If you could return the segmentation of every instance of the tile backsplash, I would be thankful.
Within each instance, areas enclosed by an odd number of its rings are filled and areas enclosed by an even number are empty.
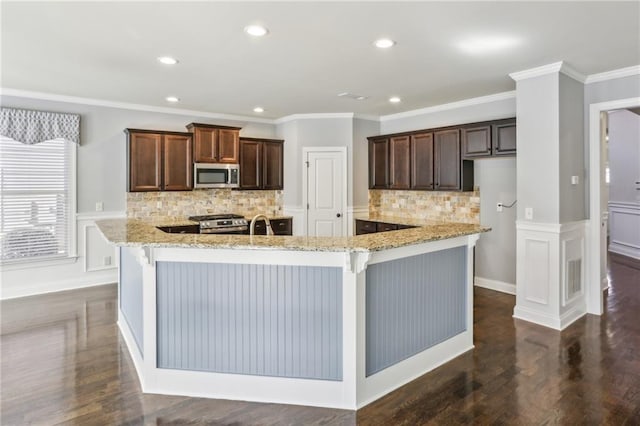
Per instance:
[[[410,191],[404,190],[369,190],[369,212],[373,214],[391,215],[401,217],[416,218],[439,221],[445,221],[480,224],[480,198],[479,191],[469,192]]]
[[[283,207],[283,195],[281,190],[273,191],[266,190],[254,191],[240,191],[228,189],[203,189],[205,190],[183,191],[149,192],[127,192],[127,218],[144,218],[169,216],[174,217],[223,213],[236,213],[251,217],[258,213],[277,216],[282,214]]]

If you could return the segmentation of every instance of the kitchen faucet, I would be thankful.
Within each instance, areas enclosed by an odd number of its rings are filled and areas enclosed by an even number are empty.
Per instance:
[[[250,223],[250,235],[254,235],[255,233],[255,226],[256,222],[259,218],[263,218],[265,222],[266,226],[266,235],[274,235],[269,219],[264,215],[262,214],[256,214],[252,219]]]

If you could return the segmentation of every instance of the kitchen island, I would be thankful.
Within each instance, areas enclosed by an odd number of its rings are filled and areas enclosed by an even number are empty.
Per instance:
[[[472,288],[472,251],[479,234],[489,229],[474,224],[410,222],[416,228],[350,237],[333,238],[319,237],[171,234],[160,231],[155,226],[184,224],[184,219],[154,221],[119,219],[96,222],[106,239],[119,247],[119,326],[137,370],[143,392],[358,409],[473,347]],[[378,217],[368,219],[399,223],[403,219]]]

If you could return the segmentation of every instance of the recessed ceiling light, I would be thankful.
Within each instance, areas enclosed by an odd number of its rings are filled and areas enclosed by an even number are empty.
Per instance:
[[[262,26],[258,25],[250,25],[244,28],[246,33],[253,36],[260,37],[265,35],[268,34],[268,29]]]
[[[173,102],[171,103],[179,102],[180,99],[177,97],[173,96],[169,96],[165,98],[167,102]]]
[[[389,98],[389,102],[393,103],[397,103],[401,102],[401,98],[396,96],[394,96]]]
[[[491,37],[474,37],[457,42],[457,47],[461,50],[469,54],[483,54],[496,52],[516,46],[521,42],[518,39],[510,37],[504,37],[495,36]]]
[[[349,92],[342,92],[337,95],[338,97],[342,97],[360,101],[368,99],[368,96],[354,94]]]
[[[258,106],[253,109],[253,111],[257,113],[261,113],[264,112],[264,108]]]
[[[179,61],[176,59],[171,57],[165,56],[161,57],[158,57],[157,60],[161,63],[167,65],[174,65],[178,63]]]
[[[389,48],[395,45],[397,43],[396,42],[390,39],[386,38],[377,39],[374,43],[375,46],[382,49]]]

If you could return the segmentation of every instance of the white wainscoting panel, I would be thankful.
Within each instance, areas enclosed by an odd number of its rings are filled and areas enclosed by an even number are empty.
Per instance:
[[[636,259],[640,259],[640,203],[624,202],[615,202],[611,201],[608,205],[609,206],[610,234],[610,242],[608,250],[615,253],[631,257]]]
[[[517,267],[516,306],[514,310],[514,317],[552,328],[562,330],[586,313],[585,282],[585,255],[586,245],[585,241],[587,221],[580,221],[563,224],[536,223],[517,221]]]
[[[101,212],[101,213],[76,214],[77,244],[78,252],[76,256],[57,261],[43,262],[29,262],[13,265],[6,265],[2,267],[2,281],[0,290],[0,299],[7,299],[106,284],[117,283],[117,258],[114,247],[110,246],[102,237],[95,225],[95,220],[117,218],[125,218],[125,212]],[[110,257],[111,265],[105,265],[105,257]]]

